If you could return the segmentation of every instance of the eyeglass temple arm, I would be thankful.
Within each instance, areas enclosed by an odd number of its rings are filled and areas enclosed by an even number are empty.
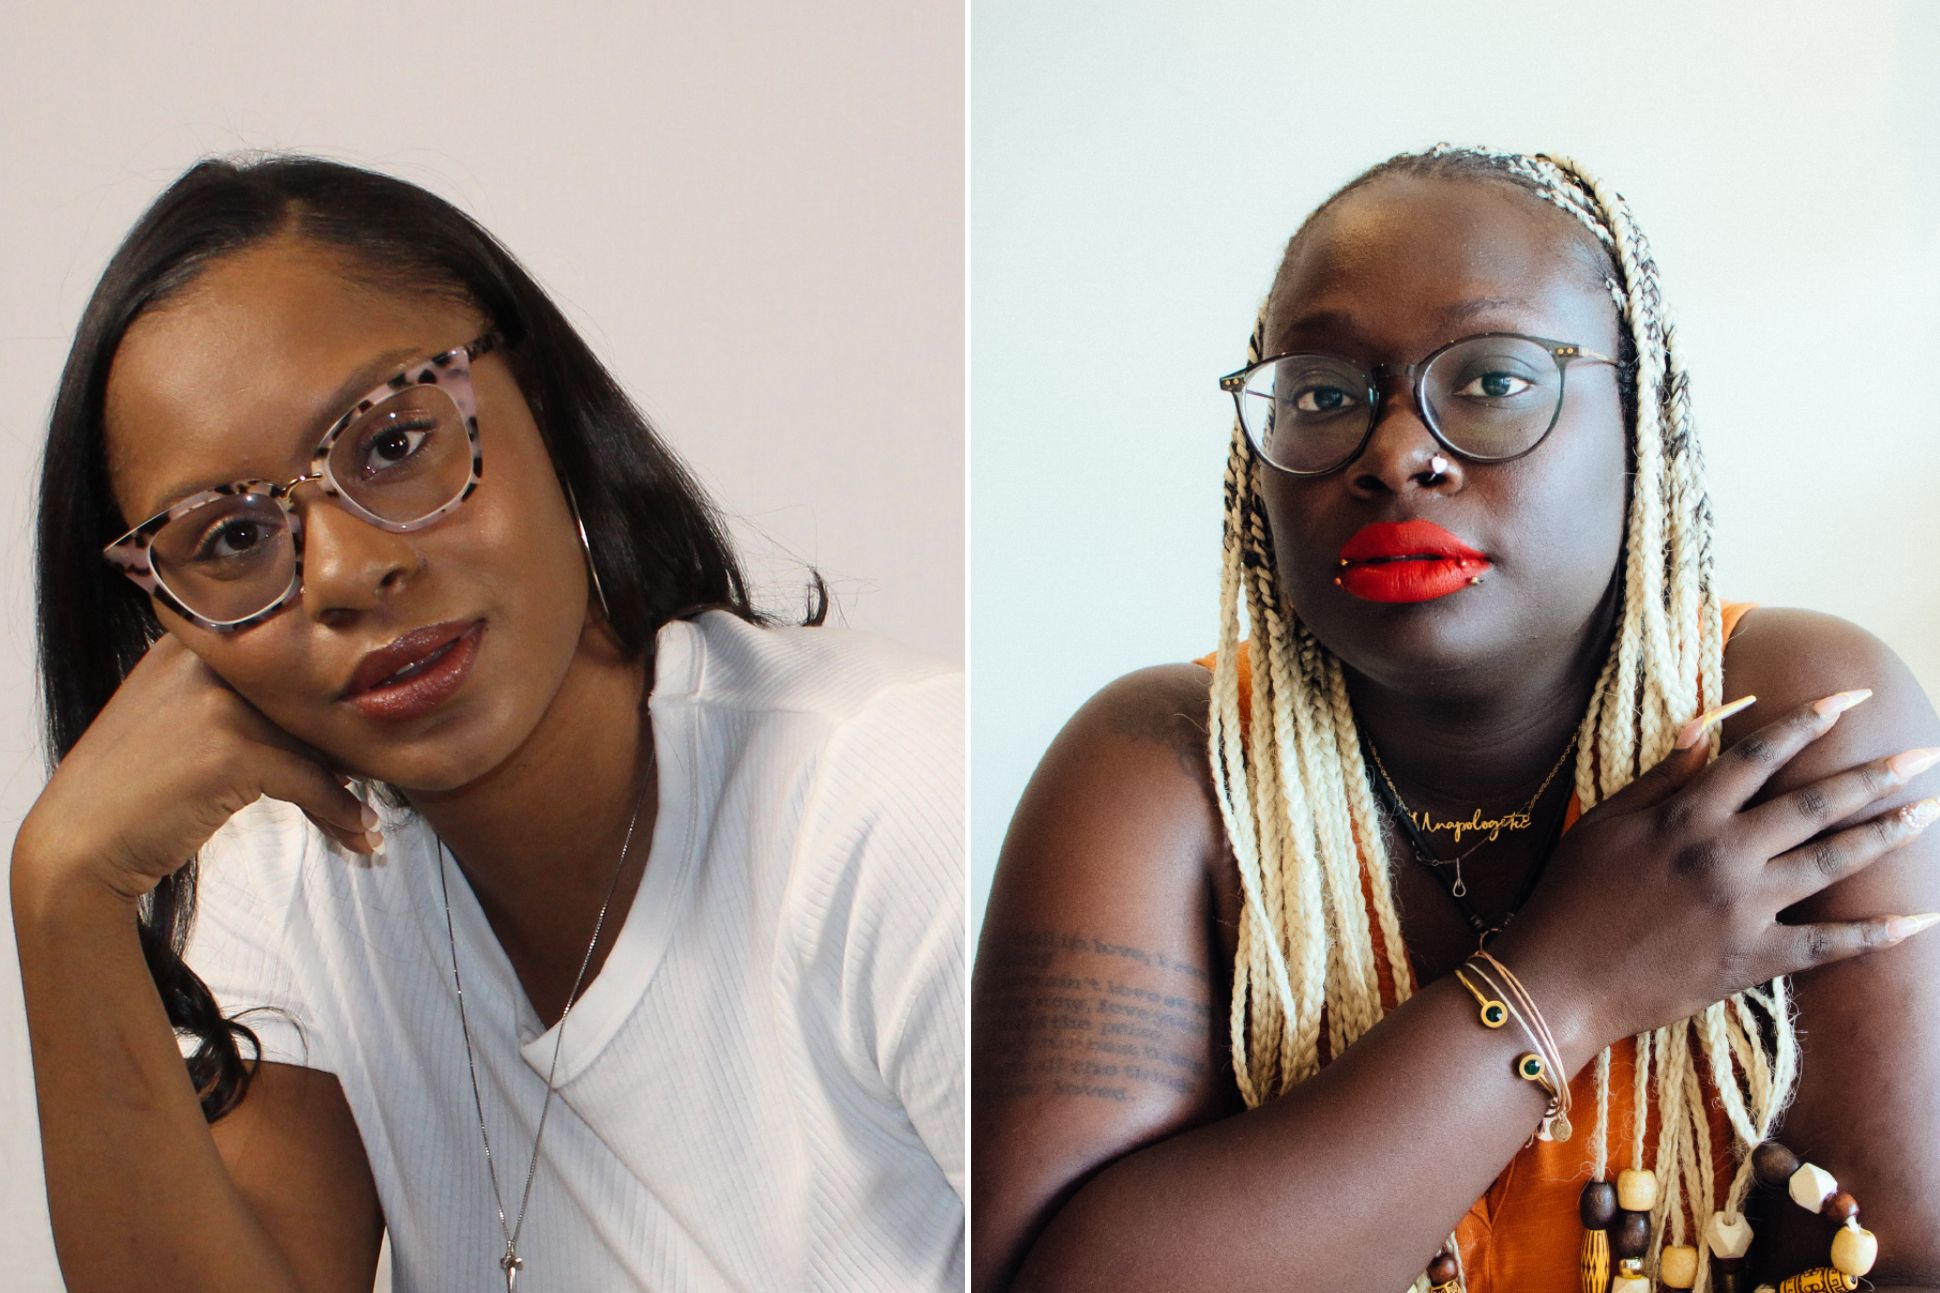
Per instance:
[[[1623,361],[1583,349],[1574,345],[1559,345],[1550,347],[1552,355],[1560,361],[1574,359],[1605,363],[1620,367],[1628,366]]]

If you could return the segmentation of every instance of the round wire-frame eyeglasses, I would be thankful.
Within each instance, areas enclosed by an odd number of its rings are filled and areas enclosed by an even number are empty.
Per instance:
[[[1400,370],[1409,382],[1416,411],[1436,441],[1456,457],[1473,462],[1507,462],[1531,452],[1545,439],[1560,417],[1568,364],[1580,361],[1628,369],[1624,361],[1587,350],[1577,344],[1512,332],[1487,332],[1454,339]],[[1292,352],[1268,357],[1219,379],[1219,387],[1233,396],[1237,414],[1253,451],[1274,468],[1296,476],[1321,476],[1337,470],[1362,454],[1379,420],[1382,381],[1390,370],[1386,364],[1368,370],[1339,357],[1309,352]],[[1556,383],[1546,410],[1525,415],[1503,451],[1492,452],[1450,430],[1439,399],[1431,399],[1424,379],[1447,357],[1476,347],[1499,342],[1522,343],[1528,360],[1541,352],[1555,365]],[[1281,400],[1274,394],[1273,377],[1283,367],[1304,362],[1329,366],[1334,373],[1353,377],[1355,404],[1340,406],[1325,442],[1309,435],[1315,455],[1308,461],[1295,460],[1284,448],[1276,452],[1275,429]],[[1357,422],[1345,417],[1358,408],[1364,420]]]

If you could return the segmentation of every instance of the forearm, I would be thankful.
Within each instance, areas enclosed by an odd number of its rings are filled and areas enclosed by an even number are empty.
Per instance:
[[[1055,1213],[1027,1254],[1014,1286],[1019,1289],[1222,1289],[1297,1279],[1314,1287],[1402,1288],[1419,1275],[1457,1223],[1529,1138],[1544,1108],[1540,1091],[1512,1074],[1515,1057],[1530,1047],[1515,1025],[1492,1031],[1479,1025],[1475,1001],[1451,979],[1429,985],[1307,1082],[1254,1110],[1174,1136],[1119,1159],[1086,1183]],[[1550,1019],[1569,1066],[1580,1067],[1600,1048],[1575,1021],[1559,1010]],[[1546,1001],[1539,974],[1522,971],[1533,992]]]
[[[122,899],[50,876],[49,869],[16,854],[12,877],[13,907],[35,1075],[50,1213],[58,1253],[68,1287],[78,1293],[96,1289],[297,1290],[297,1278],[232,1182],[204,1118],[138,943],[134,912]]]

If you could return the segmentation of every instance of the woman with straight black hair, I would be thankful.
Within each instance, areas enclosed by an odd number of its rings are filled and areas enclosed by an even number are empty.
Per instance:
[[[40,493],[39,626],[52,777],[16,839],[12,884],[57,1248],[70,1288],[367,1289],[387,1229],[399,1288],[954,1288],[962,1273],[960,683],[950,671],[883,642],[823,627],[819,584],[804,627],[775,626],[755,609],[712,507],[553,304],[490,234],[445,202],[402,181],[324,160],[199,163],[157,200],[112,259],[84,313],[54,405]]]

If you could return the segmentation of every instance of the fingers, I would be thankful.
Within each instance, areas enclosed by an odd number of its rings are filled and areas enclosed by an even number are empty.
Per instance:
[[[258,772],[262,793],[295,805],[321,829],[348,848],[361,853],[373,853],[381,839],[376,833],[378,816],[348,792],[346,782],[311,758],[274,746],[266,751]]]
[[[1825,923],[1778,927],[1785,937],[1782,955],[1787,961],[1781,973],[1795,973],[1893,946],[1940,923],[1940,912],[1911,916],[1881,917],[1859,921]]]
[[[1709,750],[1704,738],[1711,729],[1756,702],[1756,696],[1746,696],[1709,710],[1687,723],[1679,732],[1672,751],[1620,793],[1627,806],[1648,807],[1664,800],[1690,782],[1707,765]]]
[[[382,832],[374,825],[369,829],[352,832],[319,818],[305,809],[303,814],[326,835],[350,851],[368,855],[374,854],[383,844]],[[370,819],[374,824],[378,819],[375,813],[371,813]]]
[[[1693,719],[1681,729],[1674,743],[1674,748],[1681,751],[1696,749],[1708,730],[1756,703],[1755,695],[1747,695],[1715,707]]]
[[[1783,906],[1788,907],[1846,878],[1925,831],[1940,815],[1940,798],[1928,798],[1853,826],[1815,839],[1773,858],[1768,869],[1777,875],[1783,888]]]
[[[1798,707],[1731,745],[1697,777],[1694,791],[1717,797],[1712,801],[1735,813],[1762,789],[1768,780],[1805,748],[1832,729],[1841,714],[1866,700],[1872,692],[1864,689],[1837,693]]]
[[[1847,819],[1890,795],[1940,761],[1940,749],[1914,749],[1845,770],[1781,795],[1742,814],[1746,823],[1769,857],[1799,845],[1834,824]]]
[[[320,829],[347,848],[363,854],[373,854],[382,841],[377,815],[349,791],[350,777],[333,766],[328,756],[287,733],[237,694],[233,699],[245,714],[243,725],[247,736],[273,752],[279,782],[272,786],[266,773],[262,792],[297,806]]]
[[[327,835],[352,851],[369,855],[374,853],[384,844],[379,815],[353,793],[352,800],[358,805],[360,824],[356,830],[347,829],[337,821],[324,818],[306,808],[300,809],[309,820]],[[333,772],[333,776],[348,793],[349,777]]]

